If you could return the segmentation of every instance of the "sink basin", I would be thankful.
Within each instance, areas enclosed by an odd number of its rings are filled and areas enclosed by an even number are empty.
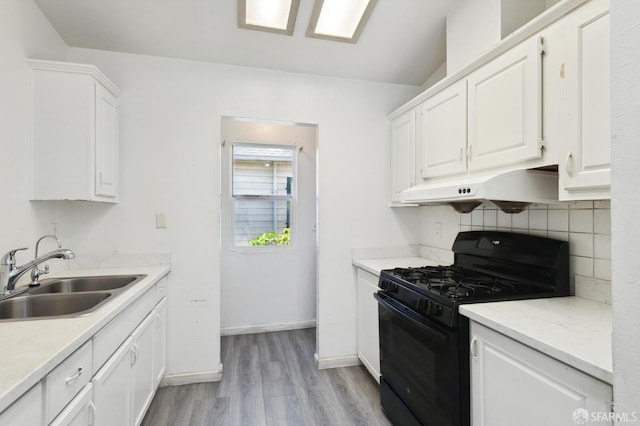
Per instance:
[[[61,278],[54,278],[41,281],[40,287],[30,290],[30,294],[34,295],[52,293],[65,293],[88,292],[118,290],[123,289],[143,279],[147,275],[119,275],[117,276],[95,276],[83,277]]]
[[[112,294],[111,292],[97,292],[93,293],[78,293],[56,294],[34,295],[17,297],[0,301],[0,320],[23,319],[51,317],[76,316],[88,313],[96,309],[103,303],[107,301]]]

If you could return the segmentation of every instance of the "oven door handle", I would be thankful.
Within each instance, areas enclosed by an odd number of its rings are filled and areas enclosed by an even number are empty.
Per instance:
[[[397,302],[385,295],[378,292],[379,293],[374,293],[374,297],[380,305],[384,307],[393,313],[398,317],[406,321],[425,333],[443,342],[448,341],[448,335],[422,322],[421,317],[410,309]]]

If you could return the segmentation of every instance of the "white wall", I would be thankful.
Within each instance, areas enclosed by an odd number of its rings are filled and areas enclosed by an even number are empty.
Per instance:
[[[31,246],[31,251],[17,253],[17,261],[22,263],[33,257],[36,238],[51,229],[49,224],[41,220],[41,216],[46,212],[47,208],[36,203],[29,203],[29,132],[28,119],[29,103],[28,70],[25,58],[34,57],[56,60],[65,60],[68,52],[67,47],[38,9],[31,1],[17,0],[3,0],[0,4],[0,186],[2,190],[2,198],[0,210],[0,256],[12,248]],[[43,241],[41,249],[46,247]],[[55,267],[55,260],[51,267]]]
[[[220,303],[219,260],[220,249],[219,210],[220,115],[317,124],[319,133],[319,241],[318,332],[319,358],[348,357],[356,354],[355,290],[350,248],[355,247],[401,245],[417,242],[417,215],[409,210],[397,211],[386,208],[388,179],[386,173],[388,124],[386,114],[415,94],[416,87],[390,85],[296,75],[246,68],[71,48],[71,60],[95,64],[122,89],[121,120],[121,204],[97,217],[90,241],[79,234],[76,243],[83,248],[104,247],[122,251],[134,248],[138,251],[170,250],[173,254],[169,306],[169,373],[217,370],[219,362]],[[153,225],[156,210],[167,214],[167,230],[154,230]]]
[[[640,369],[639,365],[640,345],[640,311],[638,307],[640,300],[640,281],[638,271],[638,243],[640,239],[640,228],[636,223],[640,206],[640,197],[636,196],[639,179],[638,162],[640,156],[640,83],[637,79],[640,74],[640,4],[635,0],[611,0],[611,7],[611,120],[612,144],[612,247],[613,287],[613,330],[614,394],[615,408],[618,413],[635,413],[640,416]]]

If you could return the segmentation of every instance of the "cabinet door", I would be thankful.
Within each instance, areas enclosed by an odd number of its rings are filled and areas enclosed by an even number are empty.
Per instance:
[[[96,164],[95,173],[95,192],[96,196],[116,197],[118,194],[118,105],[117,100],[112,94],[99,84],[96,84],[96,119],[95,160]]]
[[[464,173],[467,167],[466,158],[467,134],[467,96],[466,81],[461,81],[446,89],[427,100],[417,108],[417,148],[420,160],[420,173],[423,178],[427,178]]]
[[[42,385],[38,384],[23,395],[4,411],[0,415],[0,425],[12,425],[37,426],[43,424],[42,395]]]
[[[104,365],[94,377],[92,381],[94,388],[94,401],[96,408],[95,426],[107,426],[118,425],[127,426],[133,424],[131,372],[131,368],[134,358],[132,349],[133,343],[132,338],[128,338]]]
[[[511,426],[516,424],[520,426],[564,426],[575,423],[584,424],[593,413],[608,413],[611,409],[612,387],[516,341],[476,323],[471,323],[471,390],[472,426]],[[597,423],[603,425],[612,423],[603,421]]]
[[[93,391],[93,387],[91,383],[88,383],[83,389],[65,408],[53,421],[49,426],[85,426],[94,424],[95,414],[95,406],[92,399]]]
[[[401,202],[401,192],[415,184],[415,118],[414,109],[391,121],[390,160],[390,180],[391,202]]]
[[[378,289],[378,277],[358,268],[357,281],[357,337],[358,357],[375,379],[379,382],[380,378],[380,361],[379,338],[378,305],[373,296]]]
[[[541,38],[533,37],[510,50],[469,75],[468,80],[468,167],[470,171],[508,165],[542,157],[542,61]]]
[[[568,151],[564,160],[565,164],[560,167],[562,181],[561,188],[570,191],[583,191],[591,188],[597,193],[590,193],[567,195],[569,199],[609,198],[610,172],[610,124],[609,53],[610,49],[609,24],[609,2],[605,0],[587,3],[567,18],[567,58],[565,72],[567,88]]]
[[[153,369],[155,383],[153,387],[157,388],[165,374],[166,366],[166,299],[163,300],[157,305],[155,313],[154,332],[154,346]]]
[[[155,316],[153,312],[144,320],[134,332],[132,336],[134,342],[132,347],[133,357],[132,371],[133,389],[133,416],[136,426],[140,424],[151,401],[155,388],[155,380],[153,366],[154,343],[153,345]]]

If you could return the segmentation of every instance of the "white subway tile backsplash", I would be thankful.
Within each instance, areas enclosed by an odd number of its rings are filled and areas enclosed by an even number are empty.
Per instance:
[[[603,234],[594,234],[594,258],[610,260],[611,258],[611,236]]]
[[[569,233],[567,232],[561,232],[548,230],[548,238],[550,238],[563,241],[569,241]]]
[[[517,214],[513,214],[512,217],[512,227],[515,229],[528,229],[529,227],[529,210],[525,210],[522,212]]]
[[[589,210],[585,209],[579,209],[577,210],[572,208],[569,212],[569,231],[572,232],[589,233],[593,233],[593,225],[594,221],[593,218],[593,209]]]
[[[575,295],[584,298],[585,298],[603,303],[611,304],[611,285],[610,281],[602,280],[596,278],[577,275],[575,277]]]
[[[606,209],[595,209],[594,212],[594,232],[597,234],[611,234],[611,219],[610,210]]]
[[[594,268],[593,277],[604,280],[611,280],[611,261],[604,259],[599,259],[595,258],[594,261]]]
[[[484,209],[481,205],[471,212],[471,225],[474,226],[483,226],[484,222]]]
[[[569,233],[569,244],[570,254],[576,256],[583,256],[592,258],[594,253],[593,248],[593,234],[587,233]]]
[[[589,276],[593,276],[594,266],[593,258],[589,257],[574,256],[570,256],[570,276],[578,275]]]
[[[571,209],[593,209],[594,205],[594,201],[573,201],[569,203],[570,210]]]
[[[569,230],[569,212],[567,209],[559,210],[553,210],[549,209],[548,212],[548,231],[563,231],[565,232]]]
[[[570,256],[570,273],[576,295],[606,303],[610,302],[611,259],[611,224],[610,203],[607,199],[600,201],[585,201],[563,202],[548,205],[540,204],[532,205],[519,214],[506,214],[489,203],[481,205],[469,214],[458,214],[459,231],[482,230],[496,230],[541,236],[569,242]]]
[[[548,229],[547,216],[547,210],[546,209],[542,210],[529,210],[529,230],[544,230],[546,235],[546,230]]]
[[[495,229],[497,226],[497,210],[495,209],[485,209],[484,212],[483,221],[483,225],[486,227],[490,227]]]
[[[512,224],[512,214],[504,213],[503,211],[499,210],[497,212],[497,224],[498,228],[507,229],[511,230]]]

